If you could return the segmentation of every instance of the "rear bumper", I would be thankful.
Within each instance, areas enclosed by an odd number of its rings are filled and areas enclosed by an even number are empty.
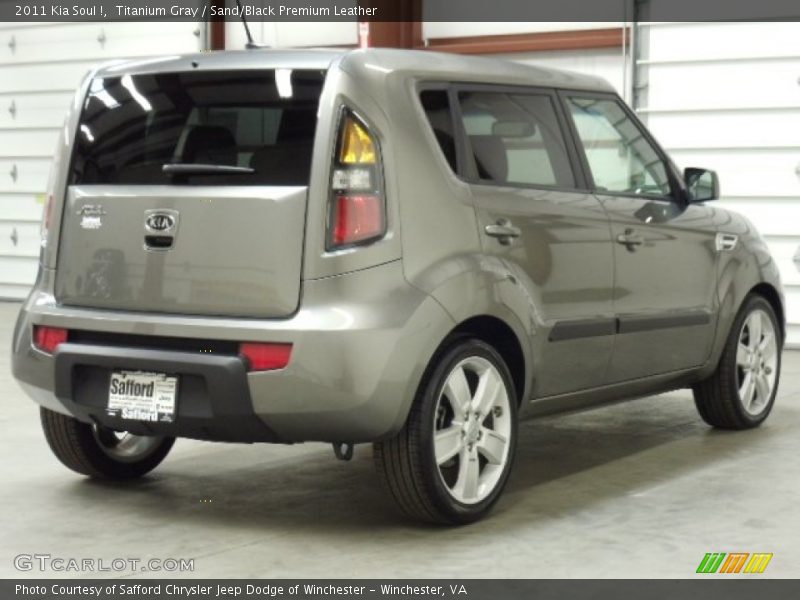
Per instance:
[[[245,362],[237,356],[218,356],[158,350],[65,343],[60,345],[53,358],[55,373],[55,398],[72,414],[81,420],[97,422],[109,427],[143,435],[165,435],[224,441],[279,441],[278,436],[268,428],[262,420],[255,417],[250,396]],[[180,382],[175,423],[154,423],[125,420],[108,416],[105,411],[111,370],[120,368],[122,364],[125,369],[179,374]]]
[[[303,306],[293,318],[282,320],[255,320],[132,313],[58,306],[48,285],[47,271],[21,310],[14,336],[12,363],[13,373],[29,396],[43,406],[91,422],[137,433],[237,442],[366,442],[386,438],[401,428],[423,372],[437,346],[454,324],[436,301],[405,282],[400,261],[349,274],[305,283]],[[110,372],[114,369],[157,371],[180,376],[175,423],[147,423],[110,418],[105,412]],[[206,354],[159,344],[165,338],[293,343],[292,359],[285,370],[247,373],[245,362],[234,353],[214,352]],[[121,343],[66,342],[51,356],[32,347],[31,332],[34,324],[118,335]],[[135,335],[138,347],[125,345],[124,339]]]

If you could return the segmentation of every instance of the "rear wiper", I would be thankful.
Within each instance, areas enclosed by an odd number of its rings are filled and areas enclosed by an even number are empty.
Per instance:
[[[162,172],[167,175],[204,175],[227,174],[251,174],[255,173],[254,168],[227,165],[205,164],[177,163],[168,163],[163,165]]]

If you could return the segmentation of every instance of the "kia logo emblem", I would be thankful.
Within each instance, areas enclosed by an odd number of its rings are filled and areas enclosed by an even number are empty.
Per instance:
[[[165,212],[150,212],[145,219],[145,225],[148,230],[156,232],[168,232],[174,229],[177,221],[176,215]]]

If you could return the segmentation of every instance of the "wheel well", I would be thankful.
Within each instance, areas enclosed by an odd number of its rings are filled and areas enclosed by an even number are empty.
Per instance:
[[[526,378],[525,360],[521,345],[515,333],[505,322],[498,318],[490,316],[479,316],[468,319],[457,326],[451,333],[449,337],[458,336],[456,337],[468,336],[478,338],[490,345],[501,355],[509,369],[517,395],[518,401],[521,403],[525,388]]]
[[[750,292],[764,297],[770,304],[775,312],[778,319],[782,339],[785,340],[786,331],[785,330],[785,317],[780,297],[776,289],[771,285],[767,283],[762,283],[755,286]]]

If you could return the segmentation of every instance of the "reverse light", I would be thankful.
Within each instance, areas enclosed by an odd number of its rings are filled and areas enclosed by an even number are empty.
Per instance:
[[[366,125],[350,111],[345,109],[342,117],[331,181],[331,191],[328,227],[327,246],[329,250],[369,243],[384,236],[386,229],[385,204],[380,156],[377,141]]]
[[[61,343],[67,342],[68,336],[68,329],[34,325],[33,330],[33,344],[38,349],[49,354],[53,354]]]
[[[290,360],[292,349],[292,344],[284,343],[241,343],[239,347],[239,354],[245,358],[248,362],[248,371],[265,371],[282,369],[286,367]]]

